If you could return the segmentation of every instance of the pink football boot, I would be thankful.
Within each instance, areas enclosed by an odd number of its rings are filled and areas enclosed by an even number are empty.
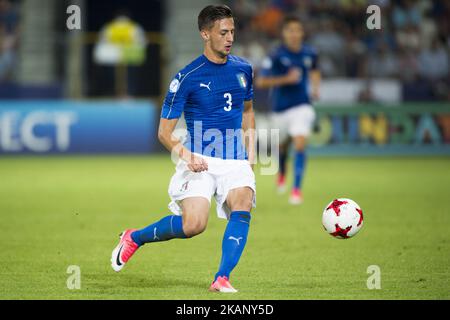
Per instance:
[[[219,276],[211,285],[209,289],[209,291],[214,292],[230,293],[234,293],[239,292],[234,288],[233,288],[229,281],[227,277],[224,276],[224,277]]]
[[[131,235],[132,232],[136,231],[136,229],[129,229],[121,233],[119,243],[112,253],[111,260],[111,264],[114,271],[119,272],[129,260],[137,250],[140,247],[132,240]]]
[[[293,188],[289,199],[289,203],[293,205],[298,205],[302,203],[303,201],[303,197],[302,193],[300,189],[295,188]]]

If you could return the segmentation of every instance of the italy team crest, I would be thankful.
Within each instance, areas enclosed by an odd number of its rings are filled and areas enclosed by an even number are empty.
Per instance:
[[[240,73],[236,75],[238,80],[241,87],[245,89],[247,86],[247,81],[244,73]]]

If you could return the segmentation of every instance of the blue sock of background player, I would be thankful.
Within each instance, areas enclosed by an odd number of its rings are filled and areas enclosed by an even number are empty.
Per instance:
[[[219,268],[219,270],[215,276],[215,281],[220,275],[229,278],[231,272],[237,264],[241,256],[245,246],[249,229],[249,225],[251,217],[250,212],[246,211],[235,211],[231,213],[224,235],[222,245],[222,256]]]
[[[182,216],[170,215],[163,218],[157,222],[146,227],[140,230],[134,231],[131,235],[131,237],[135,243],[141,246],[146,243],[164,241],[176,238],[187,238],[183,231],[182,222]]]
[[[293,188],[297,190],[300,190],[303,177],[306,160],[306,155],[304,151],[297,151],[295,152],[294,165],[294,181]]]

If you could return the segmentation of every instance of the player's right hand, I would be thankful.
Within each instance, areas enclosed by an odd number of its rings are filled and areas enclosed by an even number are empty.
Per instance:
[[[186,158],[187,162],[188,169],[194,172],[198,172],[207,171],[208,169],[208,165],[205,159],[201,157],[195,156],[195,155],[191,153],[190,157],[187,160]]]
[[[296,84],[300,82],[300,80],[301,72],[299,68],[290,68],[288,72],[285,77],[285,83],[288,84]]]

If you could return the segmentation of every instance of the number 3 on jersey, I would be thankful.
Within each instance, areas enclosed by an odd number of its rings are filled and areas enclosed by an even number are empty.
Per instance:
[[[231,111],[232,107],[232,95],[229,93],[225,93],[223,97],[227,99],[227,102],[226,100],[227,105],[228,106],[224,107],[224,110],[228,112]]]

